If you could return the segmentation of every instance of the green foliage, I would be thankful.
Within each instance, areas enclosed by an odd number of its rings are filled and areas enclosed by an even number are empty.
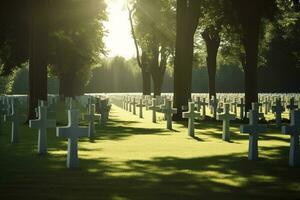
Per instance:
[[[168,47],[171,52],[174,48],[175,42],[175,23],[174,0],[156,0],[152,1],[144,0],[136,0],[135,7],[136,11],[134,17],[136,25],[136,30],[137,36],[139,43],[143,49],[151,49],[154,44],[161,46]]]
[[[29,31],[28,21],[29,13],[29,0],[21,0],[23,1],[15,0],[6,0],[0,2],[0,25],[1,29],[0,34],[0,62],[2,66],[0,74],[6,76],[12,73],[15,68],[20,67],[23,63],[27,61],[28,57]]]
[[[62,0],[60,1],[49,1],[47,7],[47,15],[48,21],[42,22],[47,24],[48,32],[48,64],[52,66],[51,72],[61,79],[67,76],[72,76],[72,83],[68,86],[77,89],[82,92],[88,80],[90,68],[95,64],[99,62],[101,56],[105,54],[105,49],[103,39],[105,32],[102,21],[106,20],[106,5],[104,0]],[[2,27],[0,35],[0,62],[3,66],[0,74],[7,75],[12,73],[16,67],[20,67],[28,60],[29,48],[29,42],[31,15],[31,0],[27,0],[21,1],[13,0],[8,2],[6,1],[0,4],[1,11],[0,26]]]
[[[56,75],[64,83],[64,78],[68,77],[68,82],[72,81],[69,85],[63,87],[72,87],[72,91],[77,95],[84,92],[84,88],[88,81],[89,80],[91,67],[100,61],[100,56],[105,53],[103,40],[104,34],[104,28],[102,23],[106,18],[105,8],[106,8],[105,4],[103,0],[95,0],[87,2],[82,0],[83,1],[72,2],[70,7],[70,2],[66,3],[66,2],[56,5],[58,10],[53,17],[55,17],[52,24],[54,31],[50,33],[50,63],[52,66],[52,74]]]
[[[105,93],[114,92],[133,92],[141,90],[141,80],[140,69],[134,60],[126,60],[122,57],[115,57],[102,63],[102,66],[97,67],[92,69],[91,78],[90,82],[87,86],[87,92],[107,92]]]

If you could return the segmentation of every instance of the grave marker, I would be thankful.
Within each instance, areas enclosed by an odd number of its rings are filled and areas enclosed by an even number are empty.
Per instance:
[[[177,113],[177,109],[174,109],[171,101],[170,100],[166,100],[165,103],[165,104],[164,108],[161,108],[162,113],[164,113],[167,121],[167,129],[172,130],[172,115]]]
[[[47,117],[47,108],[44,104],[44,101],[41,101],[41,105],[38,108],[38,119],[33,120],[29,120],[29,127],[32,128],[38,129],[38,153],[41,154],[47,154],[47,128],[52,128],[56,127],[56,121],[54,120],[48,120]]]
[[[290,136],[290,141],[289,160],[289,166],[293,167],[298,166],[300,165],[300,161],[299,144],[300,123],[300,110],[292,110],[291,113],[291,122],[290,126],[283,126],[282,129],[282,133],[285,134],[289,134]]]
[[[248,133],[249,135],[249,140],[248,159],[250,160],[254,160],[258,159],[258,137],[259,133],[263,133],[265,130],[265,126],[261,125],[258,124],[259,116],[258,108],[258,104],[256,103],[252,103],[252,110],[249,111],[249,125],[241,125],[240,130],[241,133]]]
[[[182,115],[183,118],[188,118],[188,135],[192,137],[194,137],[194,121],[196,118],[200,118],[200,113],[196,112],[195,111],[195,106],[193,102],[189,102],[189,107],[188,112],[183,112]]]
[[[23,116],[18,113],[16,108],[15,107],[14,103],[12,103],[11,106],[12,113],[9,115],[5,115],[5,118],[6,120],[11,122],[11,143],[17,143],[19,139],[19,128],[21,123],[25,120]]]
[[[70,168],[76,168],[79,166],[78,161],[78,139],[79,137],[88,136],[88,128],[84,127],[79,127],[78,124],[78,120],[79,110],[71,109],[72,110],[68,110],[68,126],[64,127],[57,127],[56,132],[57,136],[59,137],[68,138],[68,144],[67,163],[67,167]]]
[[[93,138],[94,137],[95,125],[94,123],[95,119],[95,104],[89,104],[88,109],[89,107],[88,112],[88,113],[89,114],[85,115],[85,120],[87,120],[89,124],[88,127],[88,136],[89,138]]]
[[[218,114],[217,116],[217,120],[222,120],[223,122],[223,130],[222,139],[225,141],[230,141],[230,134],[229,130],[230,124],[230,120],[233,120],[237,117],[233,114],[230,114],[230,104],[225,104],[225,106],[224,113],[222,114]]]
[[[138,104],[135,106],[139,108],[139,118],[143,118],[143,107],[145,107],[145,105],[143,103],[143,99],[140,99]]]
[[[160,107],[156,105],[156,100],[154,97],[152,100],[152,104],[149,108],[149,110],[152,110],[152,122],[155,123],[156,123],[156,112],[160,111]]]
[[[272,111],[275,115],[276,124],[279,126],[280,126],[282,118],[282,113],[284,112],[284,108],[281,104],[281,100],[279,99],[276,100],[276,105],[274,106],[272,106]]]

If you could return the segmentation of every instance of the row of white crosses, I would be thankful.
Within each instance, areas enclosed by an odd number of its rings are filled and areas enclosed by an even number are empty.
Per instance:
[[[166,127],[171,130],[172,128],[172,115],[176,113],[177,113],[177,109],[175,109],[174,110],[172,101],[170,100],[166,97],[159,97],[153,98],[150,96],[139,98],[138,103],[136,99],[136,97],[132,97],[126,96],[123,99],[123,109],[133,113],[135,116],[136,114],[136,107],[140,108],[139,109],[139,117],[143,119],[143,108],[146,107],[146,110],[151,110],[152,112],[152,122],[155,123],[157,122],[157,112],[163,113],[167,124]],[[164,102],[161,105],[160,102]]]
[[[77,168],[79,164],[78,163],[78,138],[86,136],[90,138],[94,136],[94,131],[95,109],[95,105],[89,102],[89,106],[88,113],[85,118],[89,123],[89,127],[82,127],[78,126],[79,122],[78,123],[80,111],[74,107],[72,99],[68,99],[70,104],[68,111],[68,125],[64,127],[57,127],[56,130],[56,135],[59,137],[68,138],[67,163],[67,168]],[[56,127],[56,122],[55,120],[47,120],[47,108],[43,101],[39,107],[39,115],[38,119],[29,121],[29,126],[32,128],[36,128],[39,130],[38,145],[38,152],[41,154],[47,154],[47,139],[46,132],[47,128],[52,128]]]
[[[241,133],[249,133],[249,141],[248,160],[254,160],[258,158],[258,138],[259,134],[265,132],[266,127],[263,125],[259,125],[258,122],[259,118],[264,118],[261,107],[259,103],[253,103],[248,115],[249,119],[249,125],[241,125]],[[285,127],[282,128],[282,132],[286,134],[288,133],[291,134],[290,158],[289,160],[290,166],[294,166],[299,165],[299,146],[300,118],[299,120],[300,115],[298,110],[294,110],[298,107],[294,104],[294,100],[292,97],[288,106],[286,107],[290,110],[291,116],[291,126]],[[224,113],[216,115],[218,120],[223,120],[223,132],[222,136],[223,140],[228,141],[230,140],[229,128],[230,126],[230,120],[234,120],[236,116],[234,114],[230,114],[230,105],[225,103],[224,106]],[[195,104],[198,108],[199,103],[199,99],[198,97],[195,103],[189,101],[189,108],[188,112],[183,112],[183,118],[189,118],[188,127],[188,132],[189,136],[194,137],[194,120],[201,117],[199,110],[195,111]],[[278,125],[281,120],[281,114],[285,108],[281,105],[281,101],[277,99],[275,106],[273,106],[273,111],[277,117],[276,116]],[[236,103],[236,107],[240,107],[240,118],[243,118],[244,112],[244,102],[242,97],[240,103],[241,104]],[[150,107],[153,112],[155,117],[155,113],[159,109],[154,100],[151,107]],[[215,104],[213,109],[217,109],[216,108]],[[270,105],[268,102],[268,108]]]
[[[75,109],[71,98],[69,101],[70,105],[68,111],[68,125],[65,127],[57,127],[56,133],[58,137],[68,138],[67,168],[74,168],[78,167],[78,146],[77,141],[79,137],[85,136],[92,137],[94,134],[94,123],[95,105],[90,103],[89,108],[89,112],[85,117],[89,123],[89,127],[78,127],[79,114],[79,110]],[[47,129],[56,127],[56,120],[49,120],[47,117],[47,107],[44,101],[40,101],[40,105],[38,107],[38,119],[33,120],[29,120],[29,127],[32,128],[38,129],[38,154],[47,154]],[[25,122],[25,117],[19,114],[12,99],[11,106],[11,113],[5,113],[5,120],[10,121],[12,125],[11,132],[11,142],[14,143],[18,142],[19,128],[21,123]],[[4,108],[2,104],[0,104],[0,108]]]
[[[258,137],[260,133],[264,133],[266,129],[266,126],[258,124],[259,118],[264,118],[263,113],[259,112],[259,103],[253,103],[252,108],[249,112],[249,125],[242,125],[239,132],[249,134],[249,138],[248,159],[250,160],[254,160],[258,159]],[[300,121],[300,110],[291,110],[291,125],[282,127],[282,133],[291,135],[290,149],[289,158],[289,166],[296,166],[300,164],[299,145]],[[225,104],[224,114],[218,114],[217,117],[218,120],[223,120],[223,130],[222,139],[225,141],[230,141],[230,137],[229,126],[230,120],[234,120],[236,116],[234,114],[230,114],[230,104]],[[189,102],[189,108],[188,112],[183,112],[182,117],[184,118],[188,118],[188,135],[195,138],[194,131],[194,120],[200,118],[201,116],[199,112],[195,111],[195,106],[193,102]]]

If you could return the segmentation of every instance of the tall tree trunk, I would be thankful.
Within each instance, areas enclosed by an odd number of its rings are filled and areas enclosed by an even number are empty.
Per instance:
[[[209,89],[209,99],[210,99],[214,96],[216,96],[216,77],[217,59],[217,55],[220,44],[220,39],[219,32],[214,30],[212,31],[208,29],[206,29],[202,34],[202,36],[206,44],[207,54],[207,59],[206,57],[208,73],[209,85],[208,83]]]
[[[48,1],[36,1],[32,0],[31,3],[32,13],[31,11],[30,28],[30,33],[29,56],[30,54],[29,63],[29,103],[28,120],[36,118],[35,113],[35,109],[38,105],[38,100],[43,100],[47,101],[47,48],[48,50],[47,41],[47,36],[48,32],[47,21],[48,21],[47,14],[47,7]]]
[[[139,47],[135,32],[133,23],[133,19],[132,17],[134,9],[130,9],[128,6],[129,16],[129,18],[132,36],[133,38],[136,50],[136,54],[137,63],[141,70],[142,74],[142,84],[143,84],[142,88],[143,92],[142,90],[143,95],[151,95],[151,77],[150,71],[148,67],[147,56],[147,55],[143,50],[141,57],[140,54]]]
[[[163,81],[164,75],[165,74],[160,73],[156,73],[156,75],[154,74],[153,73],[152,77],[154,88],[154,96],[161,96],[162,88]]]
[[[193,62],[194,36],[198,24],[200,8],[200,1],[196,0],[189,0],[191,1],[183,0],[177,0],[177,24],[176,47],[174,69],[174,105],[177,109],[177,114],[173,115],[173,120],[177,121],[182,119],[182,106],[187,106],[188,101],[191,97],[192,68]]]
[[[59,93],[63,100],[64,97],[71,97],[78,96],[80,95],[78,89],[77,91],[77,87],[81,87],[75,84],[74,81],[73,75],[69,74],[64,74],[59,77]]]
[[[259,40],[260,24],[260,19],[261,18],[257,17],[257,20],[253,20],[252,23],[246,24],[244,24],[244,28],[245,32],[243,36],[243,40],[242,40],[245,51],[245,65],[244,69],[245,79],[245,112],[248,112],[251,108],[251,104],[254,102],[258,102],[258,98],[257,77],[258,53]]]
[[[142,88],[143,95],[151,95],[151,73],[147,70],[145,68],[141,68],[142,75],[142,79],[143,83]]]

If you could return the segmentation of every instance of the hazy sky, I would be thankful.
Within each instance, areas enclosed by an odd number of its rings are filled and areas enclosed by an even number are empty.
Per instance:
[[[118,56],[116,55],[122,56],[126,58],[130,58],[135,56],[135,49],[133,40],[132,40],[129,20],[128,13],[126,6],[126,0],[106,0],[107,4],[108,18],[108,22],[104,24],[108,32],[104,40],[107,48],[109,50],[108,55],[109,57]]]

